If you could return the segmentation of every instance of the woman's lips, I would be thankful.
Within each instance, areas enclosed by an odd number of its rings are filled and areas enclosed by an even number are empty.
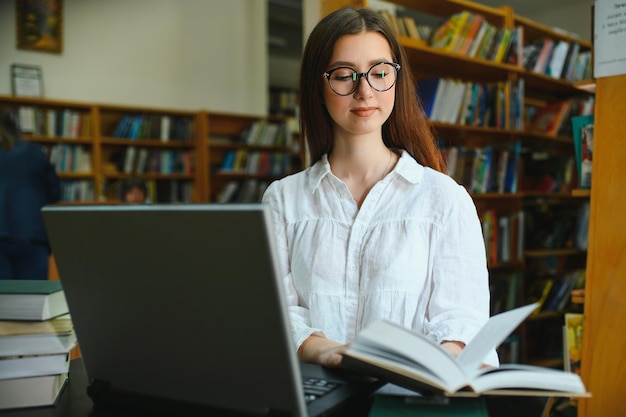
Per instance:
[[[354,114],[360,117],[366,117],[370,116],[376,111],[376,107],[364,107],[360,108],[356,108],[350,111]]]

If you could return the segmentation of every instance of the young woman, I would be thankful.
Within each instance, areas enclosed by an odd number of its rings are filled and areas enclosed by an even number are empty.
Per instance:
[[[453,353],[458,353],[489,318],[489,293],[485,251],[476,207],[466,190],[445,174],[446,169],[415,93],[415,86],[406,57],[391,29],[376,12],[366,9],[343,8],[322,19],[311,33],[304,51],[300,77],[301,133],[306,138],[312,165],[308,169],[270,184],[263,198],[271,210],[280,256],[280,267],[287,293],[292,329],[300,360],[333,367],[340,364],[342,351],[361,329],[376,319],[387,319],[425,334]],[[494,351],[484,362],[495,365],[498,361]]]

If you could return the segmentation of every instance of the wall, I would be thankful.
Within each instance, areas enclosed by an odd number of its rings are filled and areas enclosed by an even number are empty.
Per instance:
[[[556,4],[545,0],[545,4],[540,7],[534,7],[530,10],[517,8],[513,10],[519,14],[530,19],[552,27],[557,27],[576,34],[581,38],[587,40],[592,40],[591,27],[591,8],[592,0],[568,0],[568,4]]]
[[[477,0],[476,2],[495,7],[507,5],[511,6],[516,14],[551,27],[558,27],[567,31],[578,34],[580,38],[587,40],[591,40],[591,14],[590,10],[593,0]]]
[[[64,42],[62,55],[16,49],[15,0],[0,0],[0,94],[11,95],[10,64],[15,63],[41,65],[43,73],[45,97],[55,99],[187,109],[194,110],[203,108],[214,111],[265,114],[267,110],[267,53],[266,2],[255,0],[105,0],[64,0]]]

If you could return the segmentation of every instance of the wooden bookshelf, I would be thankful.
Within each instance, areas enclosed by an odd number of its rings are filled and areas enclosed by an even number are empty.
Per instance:
[[[626,291],[626,259],[624,252],[626,245],[626,218],[622,214],[626,212],[626,178],[620,174],[626,161],[626,149],[623,145],[623,120],[626,113],[626,102],[623,95],[626,90],[626,74],[598,79],[596,83],[596,105],[592,175],[589,244],[587,263],[587,282],[584,298],[584,313],[582,359],[581,374],[587,388],[592,394],[591,398],[579,400],[578,417],[585,417],[621,415],[624,409],[623,388],[626,383],[626,374],[623,370],[626,366],[626,339],[620,333],[626,313],[624,298]]]
[[[277,115],[264,118],[252,115],[241,115],[203,112],[200,117],[205,118],[207,128],[203,139],[201,152],[205,154],[205,167],[208,173],[207,193],[209,201],[218,202],[250,202],[259,201],[265,188],[272,181],[302,168],[302,161],[297,140],[293,138],[288,121],[289,116]],[[231,157],[237,160],[231,164],[225,162]],[[270,133],[269,125],[275,128]]]
[[[95,145],[94,108],[90,104],[58,100],[48,100],[36,98],[27,98],[0,96],[0,107],[14,110],[22,127],[24,138],[40,145],[49,158],[55,165],[57,173],[61,181],[61,198],[66,201],[71,200],[89,201],[94,199],[98,192],[97,163],[97,150]]]
[[[6,96],[0,96],[0,107],[13,109],[26,124],[25,139],[41,144],[55,164],[64,188],[62,202],[99,203],[119,203],[119,184],[126,178],[139,177],[146,181],[153,203],[190,203],[215,202],[219,186],[229,180],[243,181],[250,178],[270,181],[302,167],[301,156],[294,146],[252,145],[244,144],[239,140],[249,126],[259,121],[284,122],[287,116],[271,117],[181,110],[138,106],[86,103]],[[251,174],[221,175],[210,168],[220,164],[225,152],[233,149],[244,149],[251,152],[265,152],[287,154],[289,169],[269,175]],[[211,137],[229,138],[229,143],[210,141]],[[79,149],[84,161],[76,166]]]
[[[470,125],[467,121],[451,123],[433,119],[430,123],[442,142],[442,146],[476,150],[482,148],[491,148],[520,146],[520,159],[516,169],[516,187],[505,193],[490,191],[472,194],[481,218],[494,210],[498,218],[521,214],[524,219],[513,234],[524,238],[521,258],[498,262],[489,262],[489,270],[498,274],[519,273],[523,278],[518,301],[524,302],[524,291],[537,277],[530,265],[543,258],[556,259],[558,273],[564,273],[572,267],[585,267],[586,251],[573,248],[570,241],[556,247],[532,247],[527,233],[533,210],[570,210],[589,201],[589,196],[577,191],[573,161],[574,155],[573,138],[568,134],[550,135],[528,131],[525,117],[525,109],[530,106],[544,106],[551,101],[589,97],[590,89],[581,87],[589,80],[573,80],[565,76],[565,70],[559,78],[527,69],[519,62],[497,62],[489,58],[479,58],[463,55],[450,49],[432,47],[427,42],[400,35],[399,39],[407,54],[416,81],[437,77],[446,77],[476,84],[502,84],[506,95],[502,107],[505,114],[505,121],[494,126]],[[592,47],[591,42],[576,38],[518,15],[508,6],[494,8],[466,0],[393,0],[398,15],[408,14],[414,16],[428,14],[441,20],[465,11],[481,15],[484,20],[498,29],[515,30],[522,27],[524,42],[538,42],[548,39],[556,43],[563,41],[588,54]],[[525,339],[526,328],[521,327],[521,360],[530,363],[541,363],[553,367],[561,367],[563,363],[558,352],[553,352],[553,357],[529,357],[526,346],[537,342]],[[543,185],[542,158],[562,166],[562,180],[557,186]],[[343,6],[368,7],[368,0],[327,0],[322,3],[322,16]],[[560,320],[564,312],[551,312],[536,322],[540,325],[547,320]],[[452,175],[471,191],[474,187]],[[562,343],[560,330],[552,336]],[[512,114],[515,108],[520,109],[520,114]],[[524,91],[516,96],[512,91]],[[556,211],[555,222],[559,216]]]

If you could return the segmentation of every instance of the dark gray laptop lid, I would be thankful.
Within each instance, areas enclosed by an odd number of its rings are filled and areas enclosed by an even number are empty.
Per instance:
[[[187,205],[49,206],[42,210],[56,262],[74,323],[88,377],[111,385],[114,389],[154,397],[258,414],[284,413],[297,416],[306,415],[297,360],[288,331],[287,316],[272,250],[273,242],[266,227],[266,209],[261,205]]]

